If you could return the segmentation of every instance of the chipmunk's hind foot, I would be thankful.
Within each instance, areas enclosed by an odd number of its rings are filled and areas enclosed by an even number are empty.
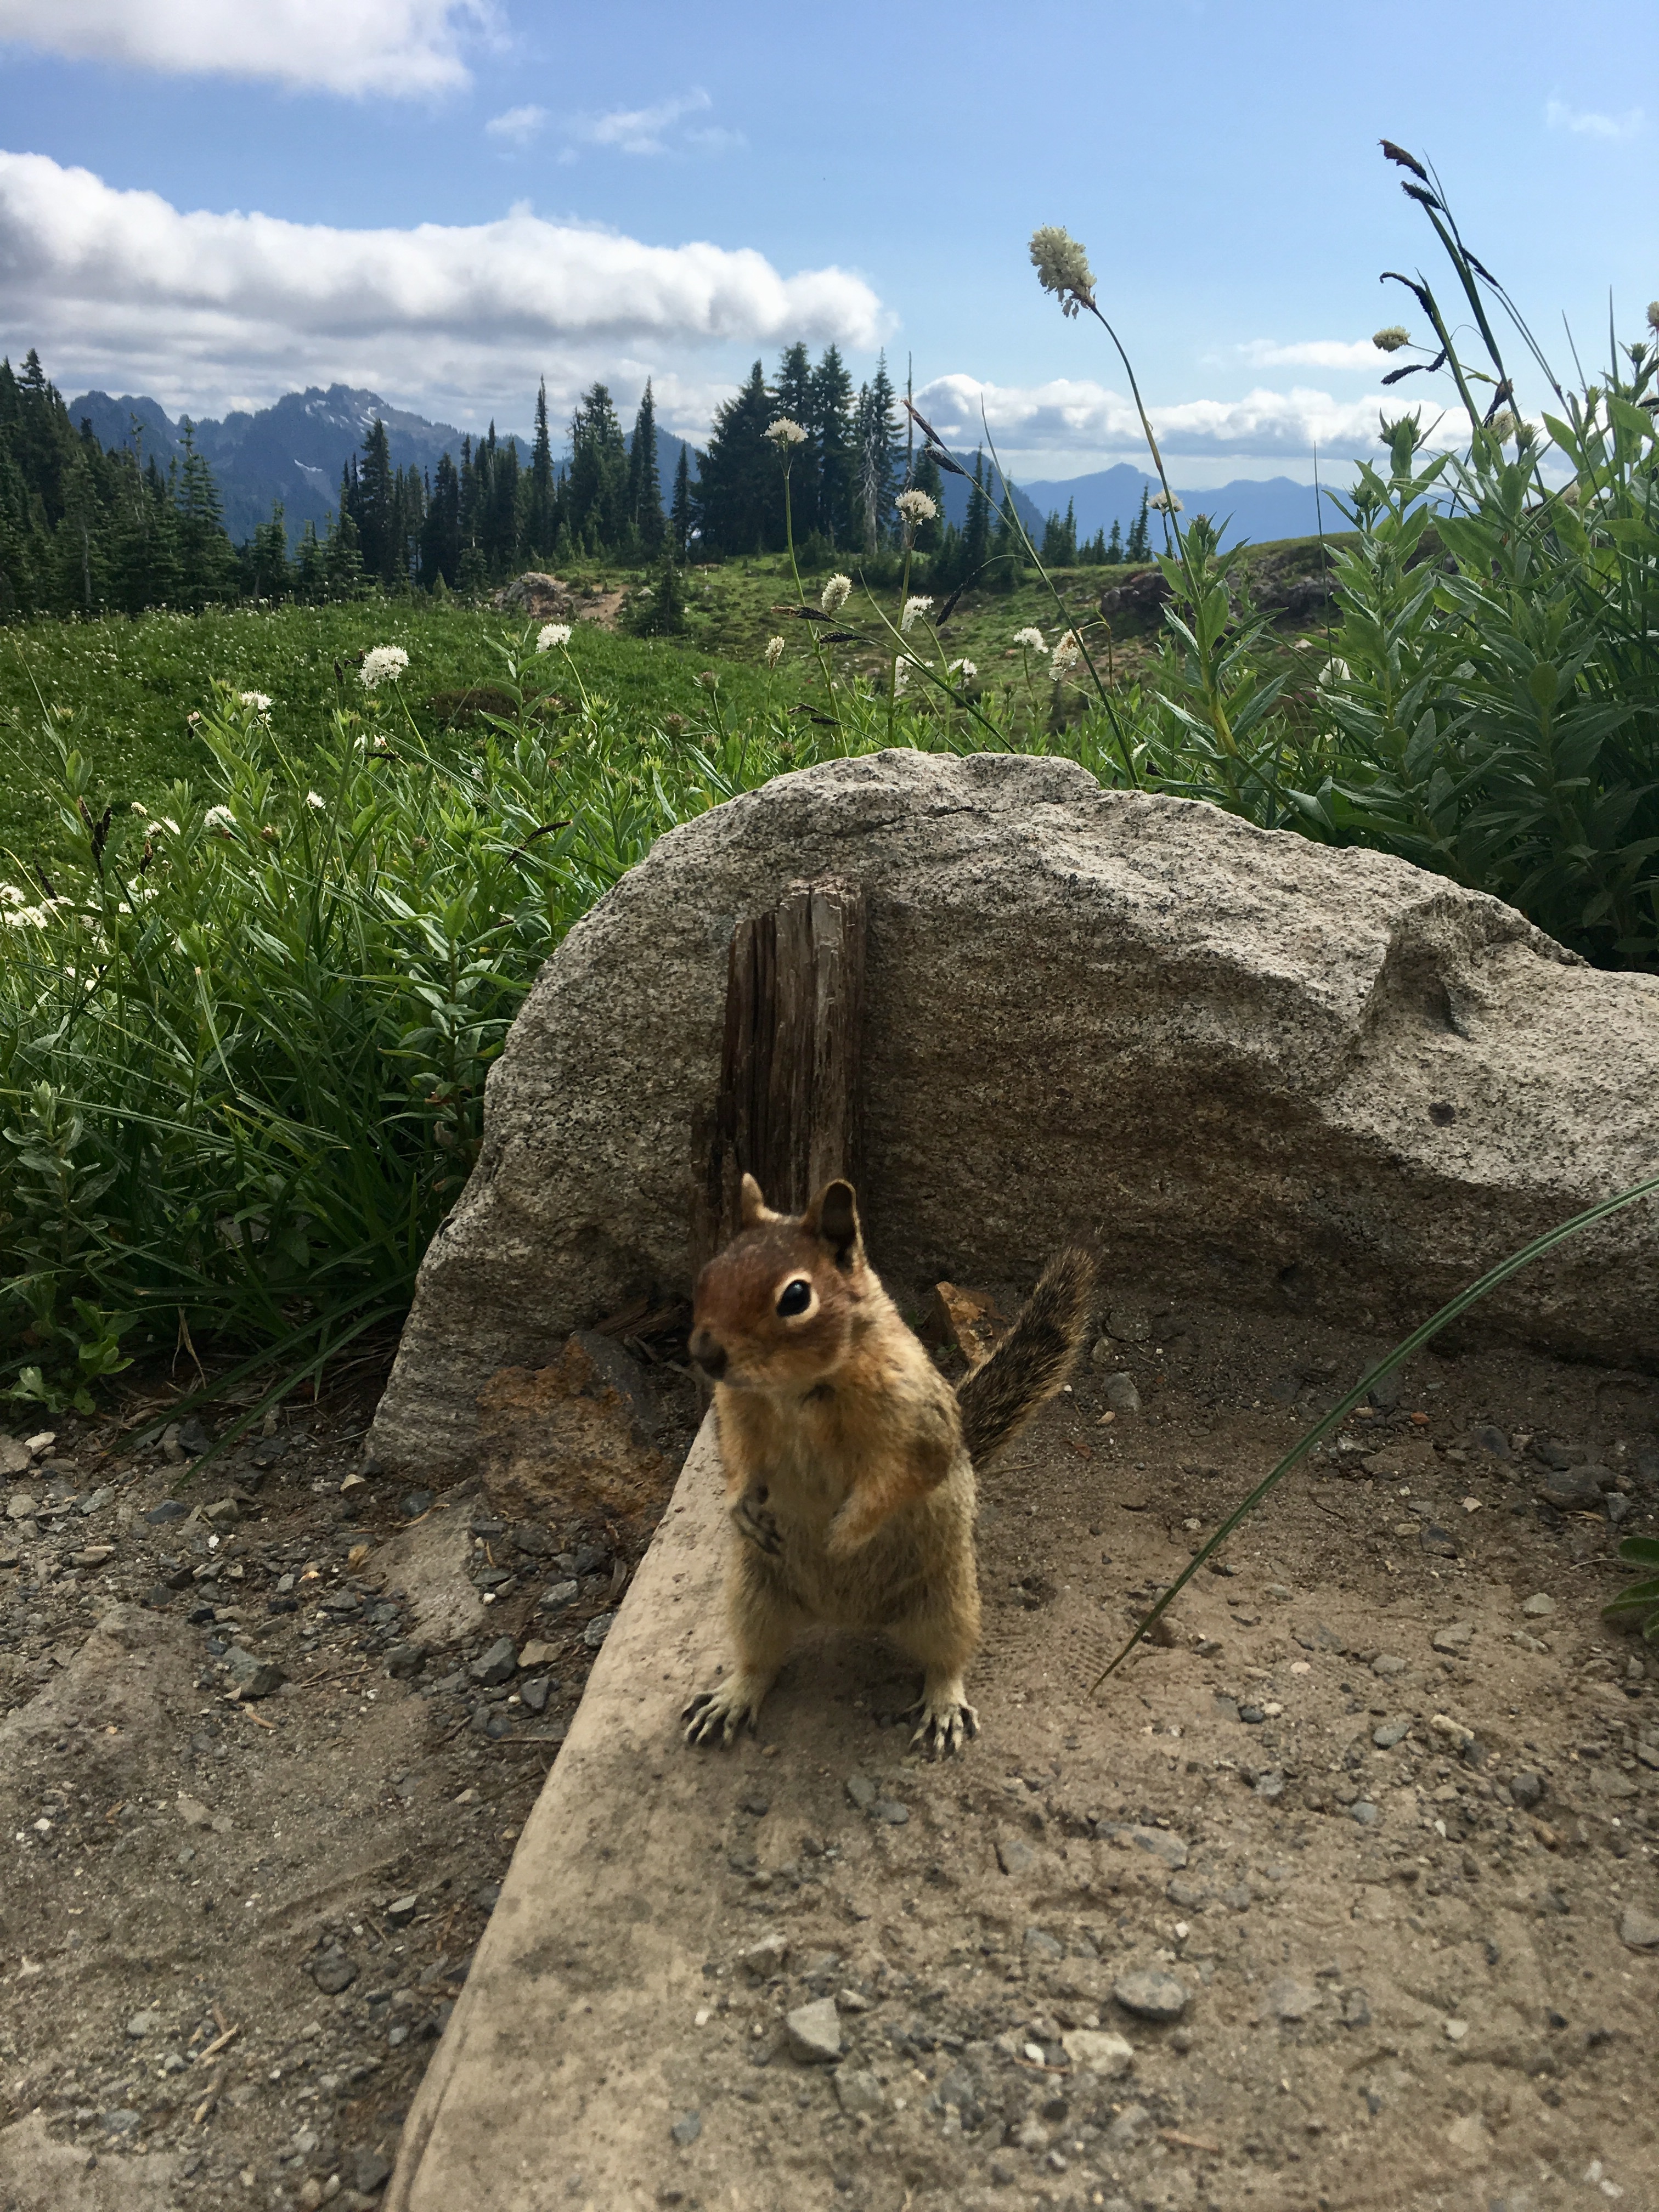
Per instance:
[[[980,1729],[977,1711],[967,1703],[961,1675],[954,1675],[938,1681],[927,1680],[917,1705],[911,1709],[920,1721],[911,1738],[911,1747],[931,1758],[955,1755],[961,1751],[964,1740],[977,1737]]]
[[[719,1741],[728,1747],[745,1722],[751,1731],[757,1727],[759,1710],[770,1686],[770,1680],[738,1674],[713,1690],[696,1695],[681,1713],[686,1744],[695,1747]]]

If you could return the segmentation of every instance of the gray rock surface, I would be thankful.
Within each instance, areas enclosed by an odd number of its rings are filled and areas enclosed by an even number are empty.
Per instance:
[[[453,1480],[478,1442],[478,1395],[505,1369],[549,1366],[569,1333],[644,1293],[687,1291],[696,1127],[717,1084],[729,936],[738,917],[769,908],[793,881],[835,872],[859,879],[869,896],[862,1200],[875,1262],[902,1281],[1028,1277],[1054,1244],[1095,1231],[1109,1246],[1115,1274],[1164,1297],[1196,1290],[1372,1315],[1378,1328],[1421,1315],[1537,1231],[1648,1172],[1659,1133],[1659,978],[1592,971],[1499,902],[1376,854],[1327,849],[1181,800],[1108,791],[1063,759],[894,752],[787,775],[666,836],[569,936],[540,975],[489,1078],[484,1146],[465,1193],[429,1250],[371,1448],[387,1466]],[[1517,1276],[1466,1327],[1644,1364],[1659,1356],[1659,1231],[1636,1208]]]

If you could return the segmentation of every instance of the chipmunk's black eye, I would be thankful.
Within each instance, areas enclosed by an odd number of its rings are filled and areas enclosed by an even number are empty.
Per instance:
[[[777,1315],[783,1317],[792,1317],[804,1313],[810,1305],[812,1295],[811,1283],[805,1279],[797,1279],[787,1284],[778,1298],[776,1307]]]

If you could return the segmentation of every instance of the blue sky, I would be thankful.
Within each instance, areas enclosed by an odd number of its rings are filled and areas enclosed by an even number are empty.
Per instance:
[[[1437,162],[1468,235],[1565,362],[1564,311],[1588,360],[1603,353],[1609,289],[1628,333],[1659,288],[1651,215],[1659,141],[1659,9],[1646,4],[1484,6],[1203,0],[899,9],[854,0],[832,10],[625,0],[581,9],[502,0],[0,0],[0,343],[15,355],[34,342],[66,392],[98,383],[207,414],[337,376],[453,422],[525,424],[538,374],[559,411],[596,375],[630,406],[648,372],[672,428],[696,435],[733,380],[796,333],[838,340],[860,377],[883,342],[901,379],[908,356],[933,415],[966,431],[982,401],[1012,466],[1050,477],[1139,458],[1121,374],[1099,329],[1062,320],[1025,258],[1032,227],[1059,222],[1083,240],[1183,482],[1308,471],[1315,438],[1333,465],[1367,444],[1382,362],[1365,343],[1378,324],[1422,319],[1381,269],[1434,267],[1431,236],[1376,151],[1385,133]]]

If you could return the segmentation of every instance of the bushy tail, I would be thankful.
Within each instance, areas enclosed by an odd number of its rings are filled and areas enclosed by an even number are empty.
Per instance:
[[[985,1364],[967,1376],[958,1388],[965,1447],[972,1461],[979,1466],[1003,1449],[1035,1412],[1064,1384],[1089,1329],[1096,1279],[1095,1263],[1083,1249],[1069,1247],[1050,1259],[1014,1326]]]

